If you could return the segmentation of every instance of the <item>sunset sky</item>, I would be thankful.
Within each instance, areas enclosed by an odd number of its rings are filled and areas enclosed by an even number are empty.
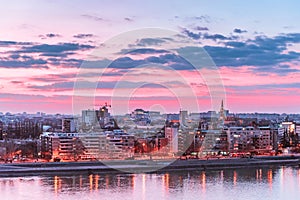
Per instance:
[[[123,113],[122,106],[129,105],[130,109],[138,107],[169,112],[177,112],[180,108],[192,111],[206,111],[217,108],[211,105],[215,94],[224,89],[218,97],[217,102],[224,98],[226,108],[233,112],[257,112],[300,113],[300,14],[299,10],[300,2],[296,0],[281,1],[277,0],[242,1],[238,0],[216,1],[170,1],[147,1],[131,0],[125,1],[91,0],[87,1],[79,0],[68,1],[64,0],[10,0],[1,3],[0,12],[0,112],[24,112],[34,113],[38,111],[50,113],[75,113],[81,109],[92,108],[108,102],[117,109],[116,113]],[[79,92],[82,99],[92,94],[96,102],[86,104],[84,100],[73,107]],[[200,66],[191,66],[195,63],[185,58],[198,59],[202,62],[207,56],[213,60]],[[148,31],[155,28],[166,30],[167,34]],[[194,104],[198,104],[199,110],[194,109]]]

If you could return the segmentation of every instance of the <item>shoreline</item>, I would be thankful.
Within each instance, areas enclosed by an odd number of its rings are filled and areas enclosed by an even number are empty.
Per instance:
[[[201,171],[210,170],[235,169],[243,168],[285,166],[295,166],[300,167],[300,156],[278,156],[274,157],[270,157],[242,158],[232,158],[218,159],[202,160],[198,159],[182,160],[121,160],[107,161],[77,162],[64,162],[38,163],[40,162],[32,163],[18,163],[0,164],[0,177],[16,177],[46,175],[63,175],[86,174],[98,174],[113,173],[117,174],[132,173],[156,173],[176,171],[193,171],[197,170]]]

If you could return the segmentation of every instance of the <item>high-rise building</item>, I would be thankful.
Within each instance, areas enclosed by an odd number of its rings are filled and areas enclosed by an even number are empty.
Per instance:
[[[3,140],[3,123],[4,122],[0,121],[0,140]]]
[[[41,140],[41,154],[42,158],[51,159],[60,158],[58,159],[67,160],[75,160],[79,158],[84,152],[84,147],[79,139],[78,134],[79,133],[65,133],[49,132],[45,132],[40,136]]]
[[[84,126],[94,126],[98,124],[98,112],[100,111],[90,110],[83,110],[82,113],[82,122]]]
[[[106,103],[104,107],[103,105],[99,110],[98,114],[97,118],[98,117],[101,128],[104,128],[106,124],[108,124],[110,121],[110,114],[108,110],[108,106]]]
[[[80,139],[85,148],[85,155],[81,157],[83,158],[81,159],[100,159],[109,158],[108,149],[107,135],[102,132],[92,132],[88,133],[80,133],[79,136]]]
[[[187,126],[188,116],[188,111],[184,111],[180,110],[179,118],[180,120],[180,125],[185,126]]]
[[[235,152],[248,152],[253,151],[260,152],[271,151],[273,148],[273,140],[274,142],[273,136],[274,138],[272,129],[268,126],[264,127],[258,127],[248,126],[246,127],[231,127],[226,130],[227,133],[229,138],[230,146],[230,151]]]
[[[76,126],[76,119],[72,117],[68,118],[63,118],[62,121],[62,132],[69,133],[73,133],[77,131]]]
[[[169,151],[169,153],[177,153],[178,151],[178,127],[165,127],[165,138],[169,139],[168,140],[168,144],[167,147]]]

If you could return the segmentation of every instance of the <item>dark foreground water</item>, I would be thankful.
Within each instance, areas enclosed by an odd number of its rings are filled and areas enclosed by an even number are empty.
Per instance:
[[[266,200],[274,200],[279,199],[292,200],[300,199],[300,169],[288,167],[282,167],[278,168],[259,168],[231,170],[212,171],[174,172],[158,174],[134,174],[96,175],[53,176],[43,176],[8,178],[0,178],[0,200],[33,200],[37,199],[42,200],[54,199],[73,200],[78,199],[82,200],[86,199],[90,200],[103,199],[118,199],[122,200],[129,199],[153,199],[157,200],[164,199],[195,199],[218,200],[222,199],[231,200],[255,200],[259,199]]]

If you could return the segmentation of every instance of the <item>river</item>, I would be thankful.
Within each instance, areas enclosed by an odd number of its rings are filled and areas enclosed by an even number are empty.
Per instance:
[[[33,200],[37,199],[42,200],[59,199],[63,200],[108,199],[118,199],[122,200],[131,199],[153,199],[157,200],[164,199],[194,199],[217,200],[223,199],[234,200],[255,200],[259,199],[266,200],[287,199],[291,200],[300,198],[300,169],[295,167],[281,167],[269,168],[254,168],[231,170],[205,171],[189,171],[162,173],[142,174],[118,174],[102,175],[93,174],[65,176],[42,176],[24,177],[0,178],[0,200]]]

